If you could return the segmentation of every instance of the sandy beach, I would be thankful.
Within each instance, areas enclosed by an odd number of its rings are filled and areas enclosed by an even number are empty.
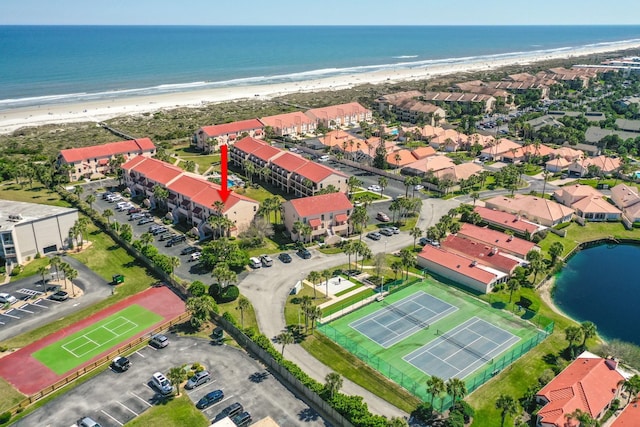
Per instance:
[[[205,104],[244,99],[264,100],[292,93],[337,90],[350,88],[364,84],[376,84],[415,80],[423,80],[438,76],[460,73],[484,71],[512,65],[525,65],[540,61],[559,59],[569,59],[573,57],[640,48],[640,41],[586,47],[543,54],[534,52],[514,58],[490,60],[485,59],[458,63],[417,68],[401,68],[377,72],[346,75],[314,80],[264,85],[240,86],[180,92],[149,96],[127,97],[79,103],[48,104],[34,107],[10,109],[0,111],[0,134],[6,134],[22,127],[58,123],[85,122],[90,121],[97,122],[124,115],[137,114],[181,107],[198,107]]]

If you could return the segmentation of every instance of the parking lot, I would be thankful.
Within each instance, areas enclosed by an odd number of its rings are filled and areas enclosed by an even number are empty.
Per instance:
[[[132,365],[129,370],[121,373],[109,369],[39,408],[15,424],[17,426],[49,425],[56,426],[72,426],[80,417],[89,416],[105,427],[120,427],[155,405],[163,402],[163,398],[151,384],[151,376],[156,370],[165,373],[173,367],[196,362],[203,364],[211,373],[213,379],[193,390],[183,390],[195,404],[202,396],[216,389],[224,390],[224,399],[203,410],[207,418],[214,419],[224,407],[238,401],[251,415],[254,421],[270,416],[281,426],[326,426],[330,425],[306,404],[296,397],[257,362],[242,351],[225,345],[219,346],[202,339],[179,337],[169,333],[170,346],[159,350],[148,346],[130,355]]]
[[[77,298],[70,298],[65,301],[54,301],[47,298],[46,289],[49,285],[42,283],[42,278],[38,275],[25,278],[0,286],[0,292],[7,293],[17,298],[18,302],[11,305],[10,309],[0,313],[0,341],[26,332],[107,298],[111,293],[111,289],[105,280],[71,257],[63,256],[63,261],[68,263],[78,271],[78,276],[74,281],[75,288],[82,291],[82,295]],[[67,289],[63,288],[71,297],[72,291],[70,283]]]

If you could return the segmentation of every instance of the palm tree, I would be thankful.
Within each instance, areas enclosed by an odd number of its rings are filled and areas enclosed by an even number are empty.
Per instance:
[[[597,328],[595,324],[593,322],[589,321],[585,321],[581,323],[580,327],[582,330],[583,337],[582,348],[585,348],[586,344],[586,341],[590,338],[595,337],[597,333]]]
[[[401,260],[396,260],[391,263],[390,267],[394,274],[394,281],[396,281],[399,273],[401,274],[404,269],[404,266]]]
[[[475,192],[470,193],[470,197],[472,198],[473,202],[473,206],[475,206],[476,202],[476,200],[480,198],[480,196],[479,192],[473,191]]]
[[[162,206],[166,209],[165,203],[169,196],[169,191],[165,188],[161,186],[156,184],[153,188],[153,196],[155,200],[158,204]]]
[[[631,401],[637,394],[640,390],[640,378],[637,374],[627,379],[621,380],[618,384],[622,389],[628,393],[628,398],[625,406],[629,404]]]
[[[577,409],[570,413],[566,413],[564,417],[568,420],[575,420],[579,422],[579,427],[594,427],[597,425],[596,420],[595,421],[588,412],[582,411],[581,409]]]
[[[431,396],[431,402],[432,409],[435,398],[439,396],[446,391],[446,386],[444,380],[436,376],[432,376],[426,381],[427,387],[426,386],[427,391]]]
[[[569,347],[572,359],[575,357],[575,346],[582,338],[583,333],[581,328],[578,326],[570,326],[565,329],[565,337],[569,344]]]
[[[311,297],[307,295],[302,296],[301,304],[301,308],[304,315],[305,325],[305,332],[308,328],[308,326],[309,314],[313,306]]]
[[[466,384],[460,379],[456,378],[452,378],[447,381],[445,386],[447,392],[451,397],[454,405],[458,398],[463,398],[467,393]]]
[[[283,357],[285,346],[294,343],[294,337],[292,333],[290,331],[286,330],[281,333],[277,336],[277,340],[282,346],[281,354]]]
[[[311,332],[313,335],[314,328],[317,320],[321,318],[322,316],[322,310],[321,308],[317,306],[312,306],[314,307],[311,307],[308,314],[309,318],[311,321]]]
[[[351,269],[351,261],[350,263],[351,255],[354,253],[355,249],[354,242],[351,240],[347,240],[342,243],[342,249],[344,253],[348,256],[348,269]]]
[[[308,281],[312,283],[314,294],[313,299],[317,299],[316,290],[316,285],[320,280],[322,277],[321,273],[318,273],[320,272],[314,270],[310,272],[307,278]]]
[[[42,279],[42,283],[44,286],[46,279],[45,281],[45,277],[49,270],[48,269],[46,266],[40,266],[37,271],[37,275],[38,273],[41,277]]]
[[[171,256],[170,258],[171,272],[172,276],[174,274],[174,270],[180,266],[181,264],[180,258],[179,258],[176,256]]]
[[[108,208],[103,211],[102,215],[107,221],[110,226],[110,217],[114,216],[114,212],[110,209]]]
[[[416,240],[421,237],[422,237],[423,233],[423,231],[418,227],[413,227],[410,232],[410,235],[414,238],[413,245],[414,250],[416,246]]]
[[[414,256],[413,251],[407,248],[403,248],[400,252],[400,258],[402,263],[405,268],[406,272],[406,279],[408,279],[409,275],[409,269],[415,264],[415,260],[416,260]]]
[[[73,282],[73,280],[77,278],[78,274],[78,271],[74,269],[68,264],[64,264],[65,283],[66,283],[67,278],[71,284],[72,294],[75,298],[76,294],[75,289]]]
[[[243,163],[243,168],[245,172],[246,177],[249,181],[250,186],[252,183],[253,175],[254,175],[256,171],[256,167],[254,163],[246,159]]]
[[[380,195],[382,198],[384,189],[388,186],[388,179],[384,176],[380,176],[378,179],[378,185],[379,185],[381,189],[380,191]]]
[[[59,269],[62,263],[62,260],[60,256],[53,256],[49,261],[49,266],[55,268],[56,274],[56,280],[60,280],[59,275]]]
[[[518,410],[518,405],[516,401],[512,396],[501,394],[498,398],[495,404],[496,409],[501,410],[501,427],[503,427],[506,417],[510,415],[512,416],[517,414]]]
[[[89,194],[85,199],[88,204],[89,204],[90,208],[90,210],[93,210],[93,206],[92,205],[95,201],[96,200],[96,196],[93,194]]]
[[[513,293],[519,289],[520,285],[519,281],[514,278],[510,278],[507,282],[506,286],[510,293],[509,305],[512,301],[512,297]]]
[[[324,269],[321,274],[324,279],[325,279],[325,287],[326,291],[325,294],[327,298],[329,298],[328,285],[328,280],[333,276],[333,272],[331,270],[327,269]]]
[[[78,185],[74,187],[74,191],[73,191],[75,195],[79,198],[81,198],[80,197],[84,191],[84,188],[80,185]]]
[[[362,181],[356,177],[354,176],[350,176],[347,182],[348,188],[349,193],[353,193],[355,189],[361,187],[362,185]]]
[[[154,238],[152,234],[148,232],[144,232],[140,237],[140,240],[143,244],[146,250],[148,248],[150,244],[154,241]]]
[[[406,177],[403,182],[403,183],[405,187],[405,198],[409,197],[408,196],[408,193],[409,187],[413,185],[414,179],[413,181],[413,177]]]
[[[186,365],[171,368],[167,374],[167,378],[176,386],[176,395],[179,396],[180,394],[180,384],[187,379],[187,374],[185,369]]]
[[[245,310],[249,310],[250,304],[249,300],[245,297],[241,295],[238,300],[238,309],[240,310],[241,320],[241,328],[244,329],[244,314]]]
[[[338,393],[341,388],[343,384],[343,380],[340,374],[333,372],[326,375],[325,380],[325,389],[329,394],[330,398],[334,397],[336,393]]]
[[[564,247],[562,243],[560,242],[555,242],[550,245],[548,252],[551,257],[551,261],[552,265],[555,265],[558,258],[563,252],[564,251]]]
[[[401,417],[394,417],[387,421],[386,426],[387,427],[408,427],[409,425],[406,419]]]

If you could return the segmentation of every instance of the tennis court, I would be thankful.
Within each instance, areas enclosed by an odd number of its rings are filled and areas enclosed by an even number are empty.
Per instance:
[[[487,363],[492,363],[492,359],[500,354],[518,342],[520,338],[503,329],[489,323],[477,317],[473,317],[457,327],[445,333],[437,331],[439,337],[417,350],[407,355],[403,359],[430,376],[437,376],[444,379],[457,378],[464,378]]]
[[[348,325],[386,349],[423,329],[428,329],[430,324],[439,320],[456,311],[458,308],[421,290],[403,299],[390,304],[383,301],[383,308]]]
[[[33,353],[33,357],[58,374],[62,374],[82,364],[117,344],[130,338],[140,332],[161,321],[163,317],[141,306],[134,304],[108,317],[61,340],[47,346]]]

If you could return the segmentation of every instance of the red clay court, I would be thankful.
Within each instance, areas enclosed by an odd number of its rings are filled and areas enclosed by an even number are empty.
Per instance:
[[[166,286],[151,288],[117,303],[93,315],[27,346],[7,356],[0,359],[0,376],[6,380],[22,393],[26,395],[32,395],[52,385],[69,374],[90,364],[109,353],[114,349],[150,332],[159,325],[167,321],[173,320],[185,312],[185,303]],[[161,320],[123,341],[116,341],[102,352],[74,369],[59,375],[32,356],[34,353],[90,326],[134,304],[142,307],[162,317]]]

